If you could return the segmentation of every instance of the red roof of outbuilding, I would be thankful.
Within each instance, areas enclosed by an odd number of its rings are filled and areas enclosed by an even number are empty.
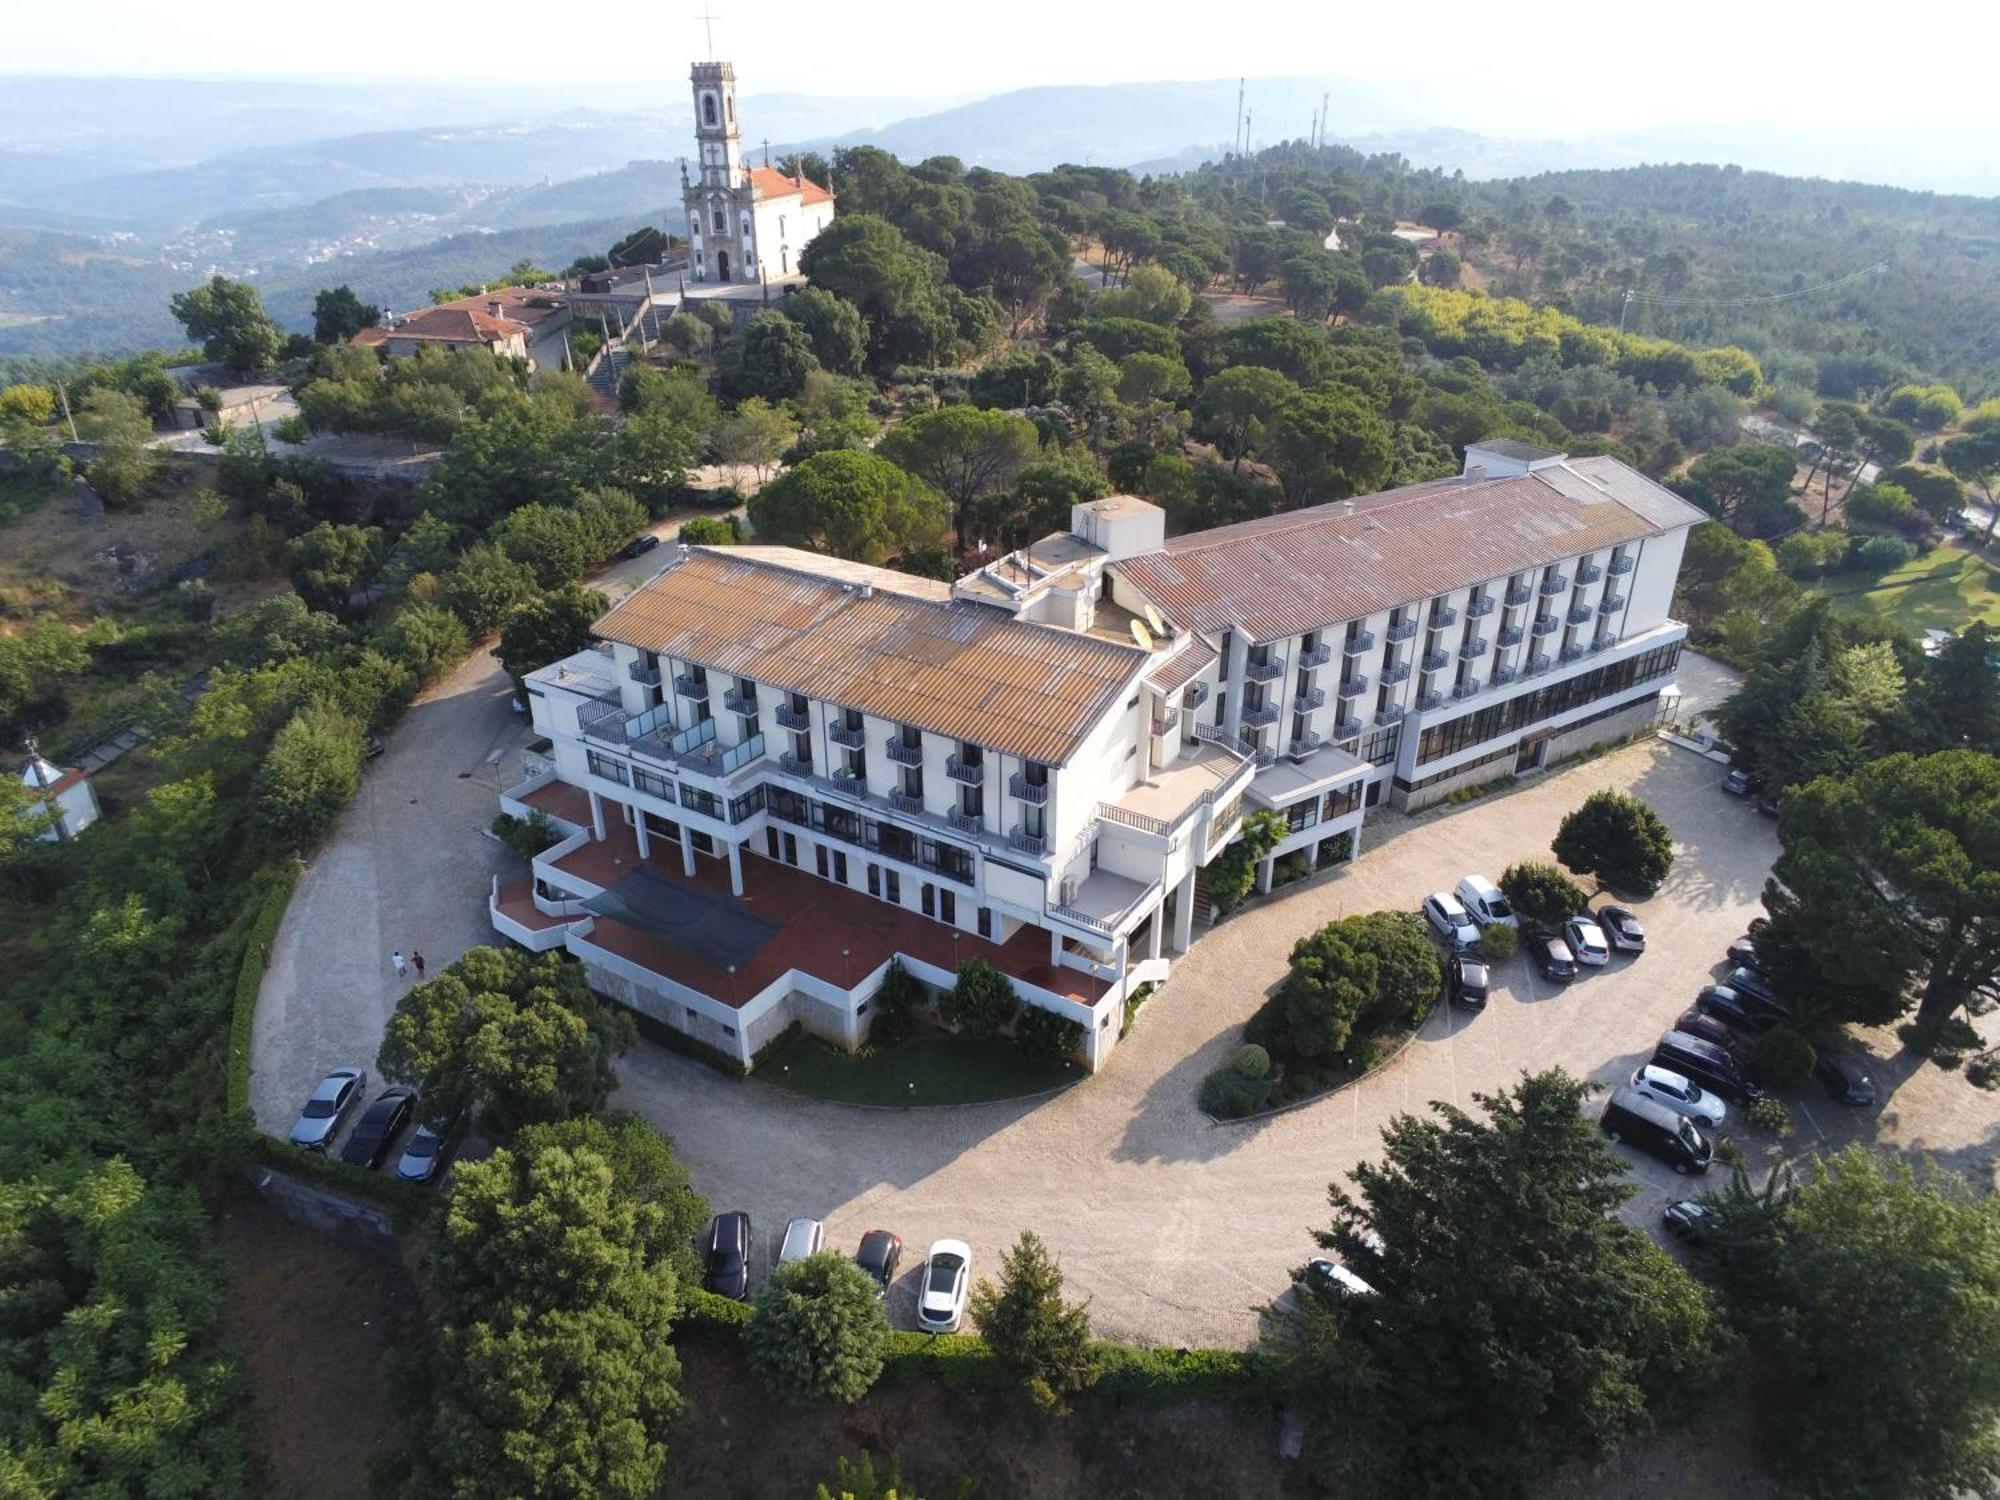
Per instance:
[[[752,167],[748,169],[755,198],[766,199],[797,195],[801,197],[804,205],[833,201],[833,194],[808,178],[801,183],[775,168],[765,167]]]
[[[524,324],[460,306],[440,306],[421,310],[410,315],[393,328],[372,327],[356,333],[353,343],[373,347],[395,338],[445,343],[486,345],[529,332]]]

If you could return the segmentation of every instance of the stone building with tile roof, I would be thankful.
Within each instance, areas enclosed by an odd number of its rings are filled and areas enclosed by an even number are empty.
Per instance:
[[[769,166],[750,166],[743,162],[733,66],[724,61],[695,63],[691,73],[696,126],[697,172],[692,178],[683,164],[683,195],[690,235],[690,273],[696,282],[772,283],[796,276],[805,246],[834,219],[834,194],[802,175],[790,176]]]

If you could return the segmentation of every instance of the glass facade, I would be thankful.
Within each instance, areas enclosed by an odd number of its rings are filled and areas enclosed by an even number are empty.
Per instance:
[[[1455,752],[1544,721],[1676,670],[1682,643],[1676,642],[1629,659],[1593,670],[1423,730],[1418,747],[1417,764],[1422,765]]]

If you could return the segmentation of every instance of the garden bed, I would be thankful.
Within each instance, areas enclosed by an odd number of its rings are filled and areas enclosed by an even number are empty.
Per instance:
[[[816,1038],[801,1033],[778,1045],[760,1060],[754,1079],[788,1091],[843,1103],[889,1107],[913,1107],[981,1103],[1034,1096],[1060,1089],[1087,1076],[1079,1064],[1050,1062],[1007,1040],[988,1041],[943,1034],[923,1034],[891,1047],[868,1048],[851,1055]]]
[[[1279,1078],[1247,1079],[1228,1066],[1211,1073],[1203,1080],[1198,1107],[1217,1124],[1232,1124],[1268,1117],[1321,1100],[1392,1064],[1421,1030],[1421,1024],[1409,1029],[1369,1038],[1366,1061],[1349,1066],[1344,1059],[1327,1068],[1293,1064]],[[1248,1100],[1249,1107],[1237,1112],[1232,1095]]]

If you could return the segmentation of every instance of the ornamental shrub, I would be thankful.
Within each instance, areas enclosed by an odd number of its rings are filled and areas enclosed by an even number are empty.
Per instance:
[[[1813,1045],[1802,1032],[1793,1026],[1782,1025],[1773,1028],[1757,1040],[1752,1059],[1752,1071],[1760,1083],[1769,1089],[1783,1090],[1799,1087],[1811,1078],[1818,1056]]]
[[[1232,1070],[1243,1077],[1251,1079],[1261,1079],[1270,1072],[1271,1059],[1266,1048],[1254,1043],[1248,1043],[1237,1049],[1232,1062]]]
[[[1037,1056],[1053,1062],[1068,1061],[1083,1049],[1084,1028],[1076,1021],[1039,1006],[1023,1006],[1014,1030],[1014,1038],[1024,1049]]]
[[[1481,932],[1480,947],[1482,957],[1493,963],[1505,962],[1516,955],[1519,944],[1519,933],[1515,927],[1496,923],[1488,926]]]
[[[805,1259],[778,1265],[760,1290],[742,1334],[750,1363],[772,1393],[789,1400],[854,1402],[867,1393],[882,1373],[889,1331],[885,1309],[873,1280],[843,1253],[824,1250]]]
[[[958,967],[956,984],[940,998],[939,1012],[953,1029],[972,1037],[991,1039],[1004,1035],[1016,1021],[1021,1009],[1021,1004],[1010,979],[983,959],[974,957],[966,960]]]

